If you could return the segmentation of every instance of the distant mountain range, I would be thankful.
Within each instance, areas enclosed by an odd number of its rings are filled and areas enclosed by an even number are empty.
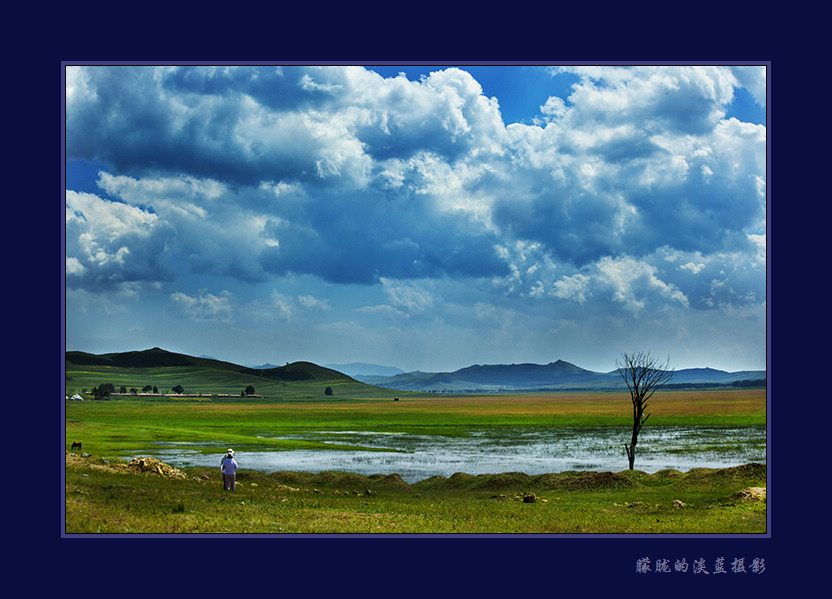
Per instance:
[[[321,366],[307,362],[296,362],[282,366],[267,364],[257,367],[241,366],[204,356],[196,357],[166,351],[157,347],[149,350],[96,355],[75,351],[66,352],[67,364],[138,368],[185,366],[233,371],[238,374],[255,374],[269,379],[286,381],[333,380],[353,380],[380,387],[403,391],[454,392],[487,392],[549,390],[611,390],[624,388],[624,383],[616,370],[604,373],[587,370],[562,360],[546,364],[474,365],[451,372],[404,372],[399,368],[362,363]],[[688,388],[722,386],[764,386],[767,374],[764,370],[729,372],[708,368],[676,370],[667,388]]]
[[[405,373],[405,371],[399,368],[361,362],[344,364],[327,364],[325,367],[341,372],[359,381],[361,377],[372,377],[376,376],[385,377],[390,377]]]
[[[378,386],[405,391],[453,392],[484,392],[534,390],[608,390],[624,388],[624,384],[617,370],[605,373],[590,371],[561,360],[547,364],[475,365],[451,372],[430,373],[417,371],[390,376],[352,375],[356,380]],[[765,384],[766,371],[747,371],[729,372],[708,368],[676,370],[667,388],[690,388],[710,386],[760,386]]]

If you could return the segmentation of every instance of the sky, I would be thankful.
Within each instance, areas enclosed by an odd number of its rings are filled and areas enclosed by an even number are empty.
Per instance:
[[[647,351],[679,368],[708,367],[731,371],[766,369],[767,310],[766,65],[145,65],[65,65],[65,349],[103,353],[159,348],[247,365],[276,364],[305,360],[320,364],[371,363],[414,371],[451,371],[474,364],[548,363],[561,359],[591,370],[608,372],[623,352]]]

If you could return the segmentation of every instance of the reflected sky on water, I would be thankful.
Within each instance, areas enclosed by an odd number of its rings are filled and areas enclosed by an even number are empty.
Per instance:
[[[239,448],[235,456],[241,468],[265,472],[286,471],[318,472],[341,471],[365,475],[398,473],[409,484],[437,475],[448,477],[459,471],[474,475],[490,473],[521,472],[531,475],[572,470],[607,471],[617,472],[628,468],[623,446],[630,438],[626,428],[561,428],[556,429],[520,429],[507,436],[504,430],[486,430],[459,437],[397,433],[342,431],[319,431],[273,437],[283,439],[312,440],[341,445],[354,445],[386,451],[326,449],[281,451],[248,451]],[[723,468],[754,462],[766,463],[766,427],[663,427],[643,431],[639,439],[635,468],[650,473],[664,469]],[[124,457],[148,456],[157,458],[176,467],[202,466],[219,468],[219,460],[227,447],[218,442],[217,454],[206,454],[196,448],[152,449],[131,452]]]

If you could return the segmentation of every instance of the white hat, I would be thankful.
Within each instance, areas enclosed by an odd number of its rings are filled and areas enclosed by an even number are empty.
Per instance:
[[[227,453],[231,455],[233,455],[234,454],[234,450],[232,449],[228,449]]]

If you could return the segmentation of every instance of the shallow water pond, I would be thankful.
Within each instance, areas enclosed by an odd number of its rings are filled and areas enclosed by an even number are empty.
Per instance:
[[[448,477],[457,472],[472,474],[523,472],[530,475],[573,470],[608,471],[617,472],[628,468],[623,446],[630,439],[627,428],[560,428],[555,429],[511,429],[509,434],[503,429],[482,430],[464,437],[397,433],[341,431],[316,431],[278,437],[285,439],[315,440],[341,445],[358,445],[369,450],[349,450],[237,451],[235,456],[241,468],[265,472],[286,471],[320,472],[341,471],[365,475],[398,473],[409,484],[437,475]],[[666,469],[689,470],[696,467],[723,468],[753,462],[766,463],[766,427],[657,427],[640,435],[635,467],[648,473]],[[128,458],[140,455],[158,458],[176,467],[204,466],[218,468],[223,446],[218,443],[218,453],[207,455],[197,449],[149,449],[130,453]]]

